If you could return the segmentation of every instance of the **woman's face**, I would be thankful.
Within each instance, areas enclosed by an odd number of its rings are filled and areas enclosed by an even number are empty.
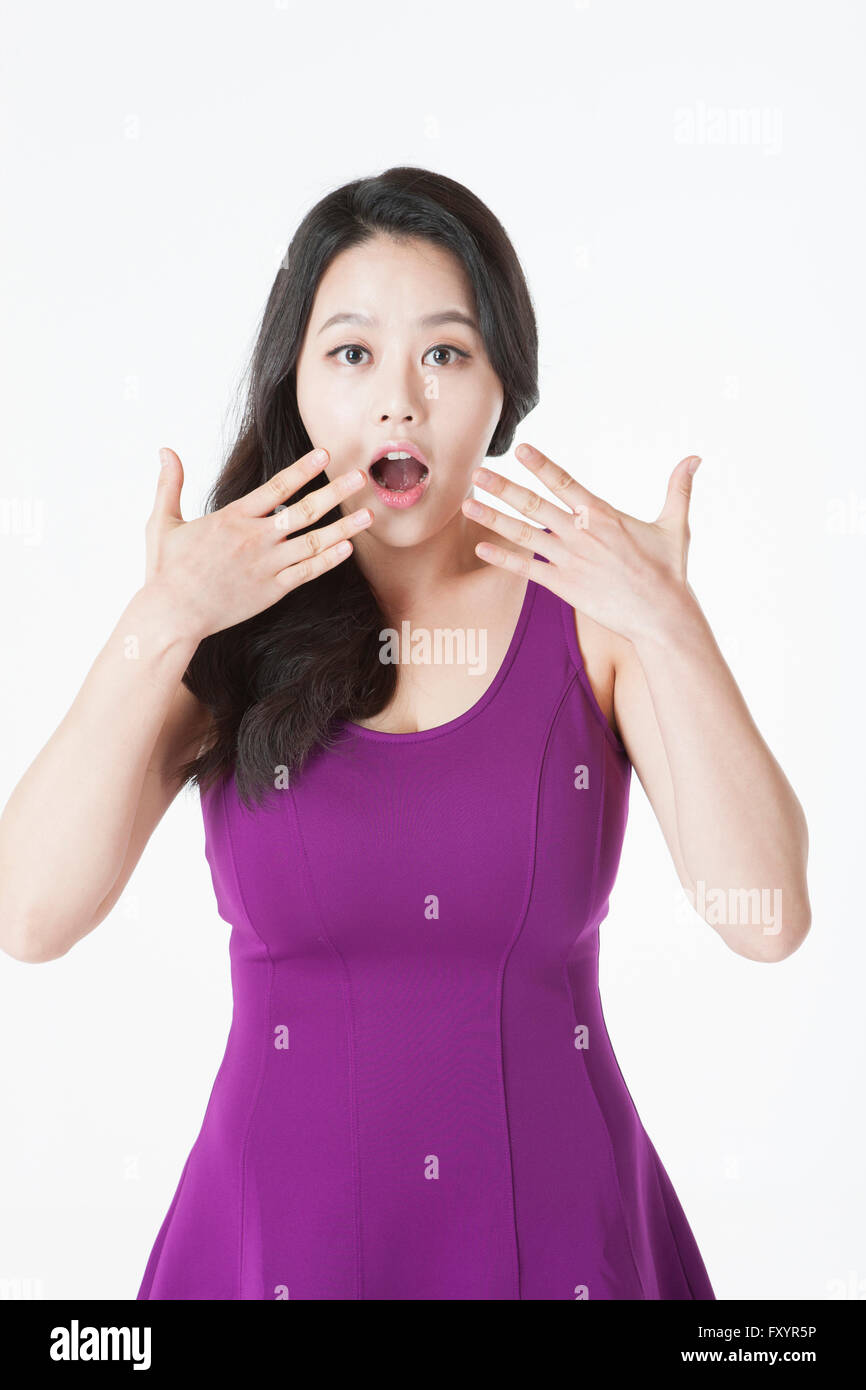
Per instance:
[[[504,399],[503,389],[490,364],[478,329],[471,283],[455,255],[426,240],[399,241],[379,233],[365,243],[340,253],[329,266],[318,286],[296,369],[297,404],[312,445],[328,449],[330,461],[323,473],[331,480],[359,467],[366,473],[368,483],[340,504],[344,514],[367,505],[375,516],[367,535],[396,546],[412,545],[440,531],[455,515],[465,521],[460,505],[471,490],[471,472],[482,462],[499,419]],[[392,464],[384,478],[399,487],[386,495],[374,484],[370,464],[387,443],[403,439],[419,447],[430,470],[419,491],[400,492],[399,484],[414,481],[418,471],[410,464],[406,477]],[[364,316],[348,321],[329,322],[334,316]]]

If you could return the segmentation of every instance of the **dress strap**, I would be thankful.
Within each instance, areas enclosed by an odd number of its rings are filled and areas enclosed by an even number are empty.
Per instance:
[[[569,669],[577,672],[579,683],[592,714],[600,724],[608,742],[617,753],[627,757],[625,747],[611,726],[597,699],[588,676],[578,641],[574,607],[542,584],[535,583],[541,597],[541,609],[536,601],[537,622],[545,610],[551,616],[556,615],[556,644],[560,651],[565,653]],[[534,558],[545,563],[550,563],[546,557],[534,552]],[[544,527],[545,534],[550,534],[550,528]]]

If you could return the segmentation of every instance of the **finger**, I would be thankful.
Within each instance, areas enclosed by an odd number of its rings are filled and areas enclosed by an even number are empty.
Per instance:
[[[553,545],[566,534],[565,528],[574,526],[574,513],[540,497],[537,493],[485,468],[479,468],[473,475],[473,481],[480,487],[548,529],[553,534]],[[473,510],[469,513],[488,524],[485,517]],[[475,499],[466,499],[478,506],[483,506]],[[491,508],[485,507],[484,511],[491,514]],[[552,549],[543,553],[553,554]]]
[[[168,517],[182,521],[180,497],[183,484],[183,468],[178,456],[171,448],[164,447],[159,450],[161,462],[152,516]]]
[[[346,538],[333,545],[321,550],[316,555],[309,555],[297,562],[281,568],[274,577],[274,582],[280,594],[288,593],[317,576],[341,563],[352,554],[353,548],[351,541]],[[277,552],[282,556],[284,551]]]
[[[275,516],[271,519],[281,539],[287,535],[307,527],[331,510],[344,498],[360,490],[367,481],[366,474],[359,468],[307,493],[294,504],[278,503]]]
[[[670,477],[664,505],[656,521],[674,523],[680,526],[687,526],[694,472],[701,460],[699,456],[687,456],[675,467]]]
[[[505,549],[491,542],[479,542],[474,549],[481,559],[497,567],[519,573],[550,588],[551,573],[557,567],[537,559],[527,550],[517,552]]]
[[[527,521],[511,517],[473,498],[466,498],[462,504],[463,512],[487,527],[519,545],[533,550],[555,563],[564,563],[571,552],[553,532],[534,527]],[[573,514],[556,508],[560,515],[574,520]]]
[[[323,551],[350,537],[371,524],[374,518],[372,511],[368,508],[362,508],[324,527],[311,530],[302,535],[290,537],[281,544],[277,553],[277,562],[281,568],[288,564],[302,563],[306,558],[317,555]]]
[[[327,450],[312,450],[276,473],[264,483],[231,504],[244,515],[264,517],[273,511],[276,506],[284,502],[322,470],[328,460]]]
[[[591,514],[591,509],[595,507],[604,508],[610,505],[587,489],[552,460],[529,444],[523,443],[514,451],[517,457],[554,495],[560,499],[576,513],[581,509]]]

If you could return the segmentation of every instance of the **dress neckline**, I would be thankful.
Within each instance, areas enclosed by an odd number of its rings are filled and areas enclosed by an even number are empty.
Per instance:
[[[426,741],[454,732],[483,711],[501,687],[513,662],[524,631],[528,622],[537,586],[531,578],[527,582],[517,622],[504,657],[491,683],[474,704],[461,714],[446,722],[428,729],[411,732],[396,732],[370,729],[349,720],[339,720],[338,725],[359,737],[374,741],[395,743],[412,743]]]

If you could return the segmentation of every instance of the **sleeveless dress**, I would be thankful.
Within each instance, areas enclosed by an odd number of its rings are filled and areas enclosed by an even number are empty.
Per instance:
[[[229,924],[233,1014],[227,1043],[198,1134],[148,1259],[138,1300],[434,1300],[715,1299],[707,1272],[677,1196],[634,1106],[608,1038],[598,988],[599,927],[607,914],[626,826],[631,763],[598,704],[583,667],[571,606],[531,579],[507,654],[492,683],[469,711],[433,729],[399,735],[341,722],[335,747],[317,750],[290,788],[269,791],[266,806],[250,812],[237,797],[232,775],[201,794],[206,849],[220,916]]]

